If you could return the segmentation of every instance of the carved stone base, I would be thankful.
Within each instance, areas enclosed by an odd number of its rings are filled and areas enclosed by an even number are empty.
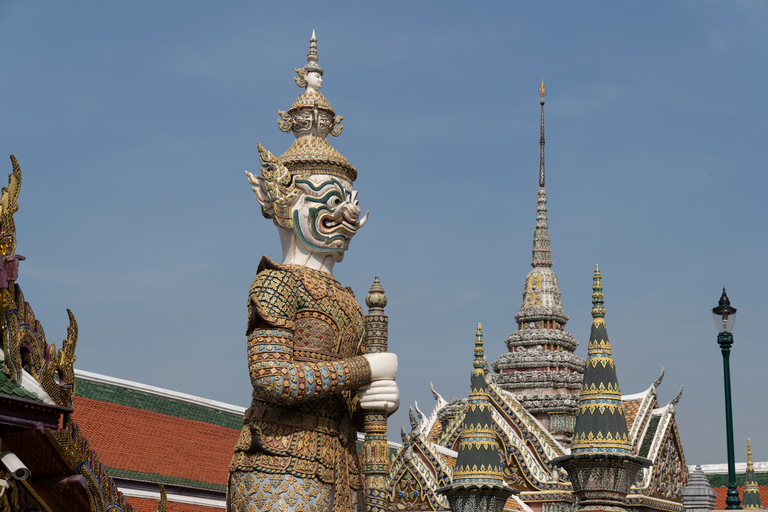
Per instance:
[[[626,497],[639,471],[652,463],[646,459],[632,456],[600,453],[571,455],[557,458],[551,462],[565,469],[568,473],[577,502],[577,512],[595,512],[599,511],[614,512],[626,512]]]

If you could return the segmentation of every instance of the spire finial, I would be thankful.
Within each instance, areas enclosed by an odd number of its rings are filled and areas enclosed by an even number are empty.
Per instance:
[[[539,182],[537,205],[536,228],[534,235],[533,254],[531,266],[535,268],[536,266],[552,267],[550,241],[547,218],[547,207],[545,183],[545,175],[544,152],[545,141],[544,132],[544,103],[543,98],[546,94],[546,90],[542,78],[542,82],[539,89],[539,93],[541,97],[541,117],[540,140],[540,159]]]
[[[307,61],[310,63],[317,63],[319,59],[317,52],[317,40],[315,35],[315,31],[313,28],[312,35],[310,41],[309,52],[308,50]]]
[[[484,372],[484,355],[483,338],[482,325],[478,322],[475,339],[474,356],[473,366],[476,372],[479,371]]]
[[[593,278],[593,289],[592,300],[593,304],[592,313],[593,318],[604,317],[605,313],[601,277],[599,267],[596,263]]]
[[[542,188],[545,186],[545,161],[544,157],[545,137],[544,112],[544,97],[546,94],[546,89],[544,83],[543,76],[539,90],[539,94],[541,98],[541,103],[540,101],[541,109],[540,136],[540,162],[539,183],[539,187]]]
[[[748,437],[748,456],[747,467],[749,470],[753,470],[752,450],[751,447],[751,441]]]

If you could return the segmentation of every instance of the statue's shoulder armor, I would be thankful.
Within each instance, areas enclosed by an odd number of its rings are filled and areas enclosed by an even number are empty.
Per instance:
[[[252,284],[249,295],[249,317],[254,318],[251,309],[255,307],[259,317],[273,326],[293,329],[302,285],[298,272],[288,265],[281,265],[274,262],[264,256],[260,262],[256,276]]]

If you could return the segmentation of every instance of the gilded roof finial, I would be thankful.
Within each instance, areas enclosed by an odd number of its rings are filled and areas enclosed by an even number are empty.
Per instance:
[[[484,357],[483,336],[482,327],[480,323],[478,323],[475,339],[474,354],[473,368],[475,373],[480,372],[484,373]]]
[[[751,439],[748,438],[748,457],[747,466],[748,470],[754,470],[752,456],[751,443]]]
[[[593,289],[592,300],[593,304],[592,313],[593,318],[605,317],[605,312],[601,279],[599,267],[596,263],[593,278]]]

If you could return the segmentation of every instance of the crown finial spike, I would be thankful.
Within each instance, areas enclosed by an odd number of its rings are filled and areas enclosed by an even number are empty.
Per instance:
[[[593,304],[592,313],[593,318],[605,317],[604,298],[602,289],[601,274],[598,266],[596,263],[593,278],[593,289],[592,300]]]
[[[543,77],[542,76],[541,83],[539,89],[539,94],[541,98],[542,103],[544,99],[544,95],[545,97],[547,93],[545,86]]]
[[[307,57],[307,62],[314,63],[318,62],[319,58],[317,54],[317,40],[315,35],[315,31],[313,28],[312,35],[310,42],[309,51]]]

